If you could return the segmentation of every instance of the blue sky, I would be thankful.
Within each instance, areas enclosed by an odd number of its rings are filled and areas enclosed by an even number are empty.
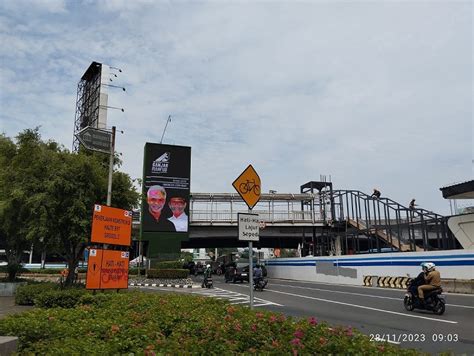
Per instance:
[[[91,62],[96,61],[122,68],[123,72],[114,82],[127,88],[127,92],[109,90],[109,105],[125,107],[125,113],[109,111],[109,124],[125,132],[117,137],[117,150],[123,153],[123,170],[135,178],[141,175],[144,142],[159,142],[168,116],[173,115],[163,143],[192,146],[192,171],[191,190],[195,192],[233,192],[232,182],[249,163],[253,165],[261,177],[263,191],[298,192],[300,185],[323,175],[331,176],[336,189],[354,189],[370,192],[375,186],[386,196],[405,204],[414,196],[421,207],[441,213],[449,213],[449,205],[441,196],[440,187],[456,182],[472,179],[473,142],[472,107],[472,27],[473,7],[471,1],[409,2],[312,1],[308,2],[216,2],[112,0],[40,1],[0,0],[0,130],[12,137],[24,129],[40,125],[43,138],[52,138],[71,148],[77,83]]]

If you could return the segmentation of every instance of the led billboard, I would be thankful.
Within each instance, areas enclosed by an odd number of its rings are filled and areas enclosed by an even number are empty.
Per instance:
[[[189,147],[159,144],[150,143],[146,143],[144,157],[143,195],[142,212],[142,230],[145,232],[170,232],[187,233],[189,224],[189,206],[190,184],[191,156],[191,148]]]

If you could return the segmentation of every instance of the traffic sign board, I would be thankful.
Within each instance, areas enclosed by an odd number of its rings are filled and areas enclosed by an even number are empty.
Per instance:
[[[233,186],[242,198],[246,203],[250,210],[257,204],[260,199],[261,193],[261,182],[260,178],[255,170],[252,165],[249,165],[233,183]]]
[[[259,230],[260,222],[258,214],[246,213],[238,213],[238,223],[239,241],[259,241]]]
[[[92,226],[91,243],[102,243],[116,245],[130,246],[131,242],[132,212],[125,210],[96,204],[94,207]]]
[[[101,152],[106,153],[110,153],[112,144],[112,132],[105,130],[98,129],[94,128],[88,126],[76,134],[77,137],[81,144],[87,149]]]
[[[89,252],[89,258],[86,279],[86,289],[128,289],[128,283],[129,251],[112,250],[108,250],[91,248]]]

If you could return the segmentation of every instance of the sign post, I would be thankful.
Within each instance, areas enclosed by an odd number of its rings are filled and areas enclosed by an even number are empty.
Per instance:
[[[89,249],[89,254],[88,267],[86,281],[86,289],[124,289],[128,288],[128,280],[129,252],[124,250],[100,248],[93,247]],[[132,212],[126,210],[95,204],[92,223],[91,241],[94,245],[101,244],[104,246],[111,245],[129,247],[131,242]]]
[[[117,127],[113,126],[111,131],[94,128],[88,126],[76,134],[76,136],[79,141],[86,149],[99,152],[110,154],[109,163],[108,188],[107,193],[107,205],[110,206],[111,204],[112,186],[112,177],[114,160],[115,142],[116,128]]]
[[[260,222],[258,214],[252,214],[251,211],[253,207],[257,204],[260,199],[261,191],[261,182],[260,178],[252,165],[249,165],[233,183],[233,186],[246,203],[249,209],[249,213],[238,213],[238,221],[239,241],[249,241],[249,276],[250,298],[250,309],[253,309],[253,241],[259,241],[259,234]]]

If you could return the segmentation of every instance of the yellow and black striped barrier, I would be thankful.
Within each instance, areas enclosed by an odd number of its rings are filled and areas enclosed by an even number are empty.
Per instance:
[[[364,286],[372,286],[372,280],[373,276],[364,276],[363,279]]]
[[[408,277],[403,277],[383,276],[363,276],[363,286],[372,286],[372,281],[375,277],[377,281],[377,287],[388,288],[406,289],[408,284],[412,279]]]

